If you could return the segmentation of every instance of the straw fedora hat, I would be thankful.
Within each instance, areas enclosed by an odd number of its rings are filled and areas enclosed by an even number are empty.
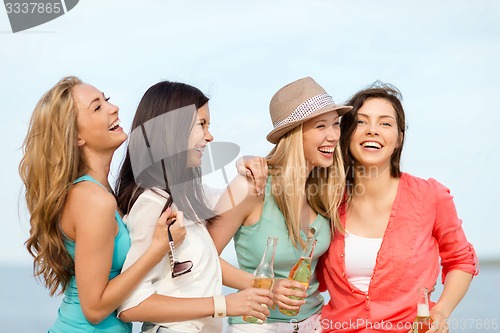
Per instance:
[[[337,111],[340,117],[353,108],[350,106],[337,105],[332,98],[321,86],[310,77],[306,77],[288,84],[276,92],[272,98],[269,106],[271,118],[274,128],[267,136],[267,140],[275,145],[282,136],[297,126],[321,114],[333,111]]]

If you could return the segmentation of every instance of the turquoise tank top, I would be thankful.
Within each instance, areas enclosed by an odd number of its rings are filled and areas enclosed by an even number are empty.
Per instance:
[[[240,269],[252,273],[259,264],[265,250],[268,236],[278,238],[274,263],[275,278],[287,278],[291,269],[300,258],[302,251],[301,247],[295,248],[289,238],[284,216],[278,207],[271,193],[271,179],[269,176],[266,187],[263,210],[259,220],[252,226],[240,226],[234,237],[235,248]],[[331,233],[329,220],[319,214],[310,226],[315,230],[316,246],[311,267],[312,273],[309,287],[306,292],[307,294],[306,303],[302,305],[297,316],[293,317],[282,314],[276,306],[267,319],[267,323],[280,322],[301,321],[321,311],[324,301],[318,289],[319,285],[315,271],[319,257],[328,250],[331,239]],[[240,317],[229,317],[228,322],[232,324],[249,324]],[[301,231],[302,240],[307,241],[307,235]]]
[[[58,317],[54,325],[49,329],[49,333],[128,333],[132,332],[132,324],[123,322],[116,317],[117,314],[116,310],[98,324],[95,325],[87,321],[82,311],[79,299],[75,276],[72,276],[69,284],[64,293],[64,297],[61,305],[58,311]],[[110,280],[117,276],[120,272],[130,247],[130,239],[128,231],[117,210],[114,216],[119,226],[119,230],[114,240],[114,250],[111,269],[109,276]],[[69,238],[65,238],[64,242],[65,246],[74,261],[75,256],[75,242]],[[89,175],[84,175],[74,181],[74,184],[84,181],[91,181],[103,187],[101,184]]]

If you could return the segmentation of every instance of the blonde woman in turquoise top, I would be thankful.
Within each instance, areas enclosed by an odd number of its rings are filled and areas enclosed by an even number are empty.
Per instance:
[[[209,225],[209,231],[220,254],[233,236],[238,260],[241,270],[234,269],[232,276],[224,279],[224,285],[243,290],[251,285],[253,272],[259,263],[268,236],[279,237],[274,263],[275,279],[273,296],[276,307],[263,325],[245,323],[239,318],[230,318],[228,332],[309,332],[320,331],[320,312],[323,305],[323,299],[318,290],[318,283],[314,271],[319,258],[329,247],[332,231],[339,222],[337,209],[341,201],[344,187],[344,170],[338,142],[340,136],[339,117],[349,111],[350,107],[337,105],[324,89],[311,78],[307,77],[293,82],[280,89],[273,97],[270,103],[270,113],[274,128],[266,138],[275,145],[267,157],[269,177],[264,196],[243,176],[237,176],[223,194],[216,207],[221,216]],[[307,237],[316,237],[317,244],[313,259],[311,281],[307,291],[301,283],[286,279],[292,266],[298,261]],[[277,308],[301,311],[294,317],[285,316]],[[293,300],[288,296],[298,296],[300,300]]]
[[[60,333],[126,333],[131,332],[131,325],[116,318],[116,310],[143,278],[165,255],[168,249],[167,225],[177,215],[168,209],[158,220],[151,245],[143,256],[124,272],[120,273],[130,242],[128,233],[117,210],[117,203],[108,182],[108,175],[114,151],[128,138],[119,125],[118,107],[110,103],[102,92],[74,77],[66,77],[43,95],[34,110],[23,146],[23,156],[19,168],[20,175],[26,188],[26,201],[30,216],[30,235],[26,243],[27,249],[34,258],[34,275],[44,282],[52,295],[64,292],[65,296],[59,309],[57,319],[48,332]],[[176,241],[181,241],[184,232],[177,222],[171,227]]]
[[[89,324],[82,310],[79,298],[79,294],[76,282],[76,276],[73,275],[67,287],[64,292],[64,299],[60,308],[60,318],[50,330],[50,332],[73,332],[77,324],[79,330],[87,330],[87,328],[94,332],[129,332],[132,324],[123,322],[116,317],[116,310],[97,325]],[[130,242],[129,233],[117,209],[115,212],[115,220],[118,226],[118,231],[114,239],[114,246],[111,269],[108,277],[110,281],[120,273],[124,261],[130,247]],[[75,241],[63,233],[64,245],[74,262],[75,259],[75,249],[76,245]],[[75,184],[85,181],[91,182],[105,189],[105,187],[89,175],[85,175],[72,182]]]

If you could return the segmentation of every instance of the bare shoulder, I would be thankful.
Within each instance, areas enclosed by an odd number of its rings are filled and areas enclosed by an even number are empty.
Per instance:
[[[112,209],[114,211],[116,208],[116,200],[114,196],[104,188],[97,184],[88,181],[75,184],[70,190],[68,195],[67,204],[74,204],[80,206],[86,206],[88,210],[89,208],[100,210]]]
[[[233,179],[230,184],[229,186],[230,186],[232,190],[237,190],[250,192],[253,188],[252,182],[246,177],[239,174],[237,174]]]
[[[227,190],[228,191],[230,190],[235,199],[239,202],[245,201],[246,200],[250,200],[258,198],[259,196],[252,180],[244,176],[238,174],[231,182]]]
[[[64,231],[68,231],[71,235],[71,231],[79,229],[80,227],[89,228],[95,228],[96,231],[101,228],[110,228],[111,231],[116,226],[115,219],[115,212],[117,208],[115,197],[105,189],[98,185],[91,182],[82,182],[72,186],[67,197],[61,221],[61,225]]]
[[[258,195],[256,190],[251,180],[248,180],[245,176],[237,175],[232,181],[221,196],[216,206],[216,211],[221,212],[227,212],[228,210],[240,212],[246,216],[251,214],[252,210],[257,206],[262,197]]]

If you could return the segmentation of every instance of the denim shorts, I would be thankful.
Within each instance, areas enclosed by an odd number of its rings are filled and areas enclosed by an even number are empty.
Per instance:
[[[162,326],[147,322],[144,322],[141,329],[141,333],[184,333],[179,331],[175,330]]]

